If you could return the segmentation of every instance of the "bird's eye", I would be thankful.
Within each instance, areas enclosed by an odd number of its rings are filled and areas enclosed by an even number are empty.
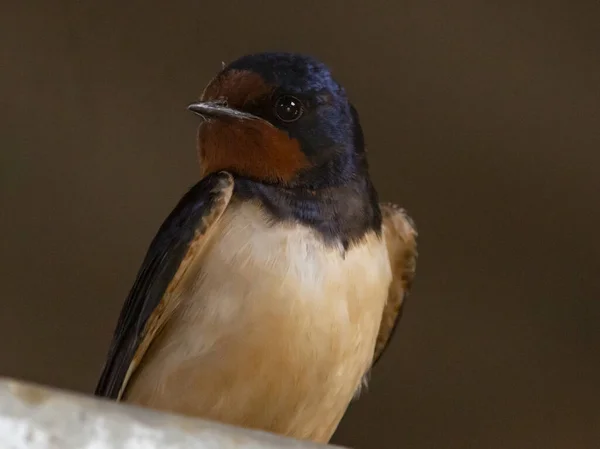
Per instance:
[[[292,96],[286,95],[278,97],[275,103],[274,108],[275,115],[283,122],[292,122],[298,120],[302,116],[303,112],[303,107],[301,102],[296,98]]]

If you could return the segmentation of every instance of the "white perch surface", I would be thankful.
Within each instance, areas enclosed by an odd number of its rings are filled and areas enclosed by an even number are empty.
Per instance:
[[[0,449],[7,449],[301,449],[316,449],[335,448],[335,446],[320,445],[282,437],[268,433],[244,429],[213,422],[153,411],[80,394],[67,392],[10,379],[0,379]]]

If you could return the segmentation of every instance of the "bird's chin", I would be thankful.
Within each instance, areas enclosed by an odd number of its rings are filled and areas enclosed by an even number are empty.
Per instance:
[[[287,133],[261,120],[242,120],[218,118],[200,123],[198,130],[198,154],[200,161],[203,175],[224,170],[242,176],[267,182],[290,182],[299,172],[310,164],[302,151],[298,140],[290,137]]]

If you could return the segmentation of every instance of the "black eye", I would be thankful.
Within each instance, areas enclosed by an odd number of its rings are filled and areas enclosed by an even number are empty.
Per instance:
[[[275,115],[283,122],[292,122],[298,120],[302,116],[303,112],[303,107],[301,102],[296,98],[292,96],[286,95],[278,97],[275,103],[274,108]]]

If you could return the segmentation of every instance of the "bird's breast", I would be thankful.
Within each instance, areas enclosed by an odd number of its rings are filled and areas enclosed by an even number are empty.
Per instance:
[[[296,437],[326,440],[334,430],[370,365],[391,275],[385,243],[375,233],[366,235],[362,241],[344,253],[340,248],[327,245],[310,229],[300,225],[274,222],[256,203],[233,201],[216,225],[205,248],[194,262],[180,288],[181,303],[150,348],[126,391],[126,400],[144,405],[271,431]]]

